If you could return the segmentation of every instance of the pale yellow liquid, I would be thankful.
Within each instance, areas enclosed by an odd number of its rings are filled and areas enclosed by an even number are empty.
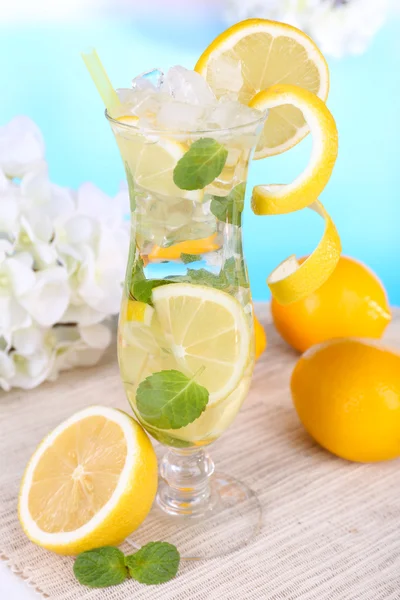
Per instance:
[[[213,136],[229,150],[226,164],[218,177],[197,194],[188,194],[168,183],[167,189],[161,185],[158,176],[152,177],[160,169],[157,165],[157,145],[167,143],[156,136],[147,139],[139,134],[135,135],[123,128],[115,126],[114,131],[125,166],[130,190],[132,214],[132,238],[125,290],[121,308],[118,341],[118,352],[121,374],[126,393],[136,417],[155,438],[166,445],[178,447],[207,445],[220,436],[233,422],[248,392],[254,363],[254,348],[249,346],[248,361],[237,386],[227,396],[209,404],[199,418],[183,428],[171,430],[160,430],[143,421],[136,404],[136,394],[139,384],[151,374],[164,370],[177,369],[189,377],[195,374],[184,370],[167,341],[167,336],[156,316],[151,323],[133,322],[130,306],[135,300],[131,290],[130,278],[138,263],[142,260],[145,277],[149,280],[185,276],[186,269],[201,269],[217,276],[228,260],[235,260],[242,282],[233,283],[222,293],[228,293],[238,300],[246,316],[250,333],[253,329],[252,303],[243,261],[240,214],[236,223],[221,221],[211,210],[211,198],[225,198],[237,185],[246,182],[248,165],[257,135],[256,128],[244,129],[238,134],[228,136],[222,132]],[[185,246],[180,252],[192,254],[190,243],[202,243],[206,238],[208,245],[197,261],[186,266],[178,253],[174,256],[174,248]],[[194,139],[179,139],[177,143],[190,147]],[[191,315],[182,315],[182,328],[188,319]],[[198,331],[199,341],[203,338],[204,332]],[[208,387],[200,378],[198,383]],[[224,375],[221,369],[221,383]]]
[[[160,329],[159,323],[155,326],[129,322],[129,300],[124,297],[121,309],[119,326],[118,349],[119,363],[123,382],[128,399],[137,418],[148,431],[161,442],[173,446],[197,446],[209,444],[220,436],[231,424],[235,418],[247,394],[250,384],[253,369],[254,359],[253,346],[249,347],[249,354],[248,363],[237,387],[226,397],[207,407],[200,417],[185,427],[178,429],[161,430],[147,424],[142,418],[136,406],[136,394],[139,383],[155,372],[173,369],[182,370],[181,366],[172,353]],[[248,323],[250,329],[252,326],[252,316],[249,310]]]

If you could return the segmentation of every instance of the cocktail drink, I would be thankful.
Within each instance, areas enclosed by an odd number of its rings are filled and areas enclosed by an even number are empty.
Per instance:
[[[234,419],[248,391],[254,363],[253,335],[252,330],[253,314],[249,283],[242,250],[242,215],[249,162],[261,132],[265,114],[234,102],[218,105],[200,74],[177,67],[170,70],[165,78],[158,72],[158,87],[145,92],[146,107],[140,105],[142,89],[127,94],[130,104],[123,109],[139,113],[138,124],[125,116],[110,120],[125,166],[130,189],[132,226],[131,250],[119,323],[118,352],[122,378],[129,401],[139,421],[159,441],[175,448],[196,448],[209,444],[221,435]],[[156,387],[189,385],[176,399],[157,392]],[[154,112],[146,129],[139,129],[142,114],[148,115],[148,104]],[[180,95],[184,100],[189,93],[198,104],[190,105],[176,99]],[[149,79],[142,76],[133,86],[145,86]],[[203,86],[210,97],[206,105],[201,96]],[[165,93],[164,88],[173,90],[175,96]],[[160,123],[169,128],[159,130]]]
[[[242,244],[242,221],[249,164],[255,153],[258,158],[282,152],[307,134],[306,120],[313,126],[316,142],[308,170],[290,186],[258,186],[253,195],[253,209],[260,214],[276,214],[310,206],[327,221],[325,234],[313,256],[300,267],[292,256],[269,279],[271,290],[283,302],[293,301],[323,283],[335,265],[341,248],[333,225],[317,197],[329,178],[337,151],[336,133],[328,110],[314,92],[325,98],[327,93],[326,64],[312,42],[298,30],[260,20],[242,23],[221,36],[204,54],[194,71],[175,66],[166,73],[156,69],[133,79],[131,88],[118,90],[118,99],[106,113],[123,160],[129,188],[131,215],[131,244],[118,328],[118,355],[122,381],[133,412],[146,431],[169,449],[161,460],[157,519],[168,529],[159,535],[175,544],[189,557],[202,557],[229,552],[250,540],[260,524],[260,508],[255,494],[243,484],[227,476],[214,474],[214,466],[205,448],[220,437],[232,423],[248,393],[254,364],[253,308]],[[292,66],[296,45],[308,55],[299,61],[304,69],[287,76],[287,85],[270,85],[280,79],[274,50],[282,52],[289,43],[291,33],[292,53],[286,60]],[[210,550],[209,533],[221,529],[218,546]],[[138,542],[148,541],[148,523],[135,533]],[[262,43],[270,41],[269,55]]]

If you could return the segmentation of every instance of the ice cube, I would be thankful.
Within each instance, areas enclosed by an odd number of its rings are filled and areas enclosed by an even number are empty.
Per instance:
[[[243,86],[242,67],[241,61],[229,56],[223,55],[220,59],[210,63],[210,70],[209,74],[212,87],[218,97],[228,94],[231,99],[236,98],[239,92]]]
[[[214,94],[206,81],[201,75],[194,71],[186,69],[180,66],[170,68],[161,86],[162,90],[167,92],[178,101],[198,105],[207,106],[205,105],[215,104],[216,100]]]
[[[160,128],[165,129],[181,131],[191,131],[199,129],[202,129],[202,121],[204,114],[204,109],[202,106],[179,102],[168,102],[162,104],[157,115],[157,123]]]
[[[207,121],[208,127],[215,128],[226,129],[238,126],[252,123],[261,118],[261,112],[244,105],[237,101],[225,101],[221,100],[217,106],[209,110]]]
[[[121,88],[116,90],[118,96],[121,103],[124,104],[129,105],[133,105],[135,102],[136,92],[133,90],[129,88]]]
[[[132,88],[137,91],[140,90],[156,91],[160,89],[163,81],[164,75],[163,70],[156,68],[149,71],[143,73],[136,77],[132,81]]]

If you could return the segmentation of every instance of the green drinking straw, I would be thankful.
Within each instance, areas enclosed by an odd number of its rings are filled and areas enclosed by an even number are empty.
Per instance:
[[[107,74],[95,49],[91,47],[88,51],[80,53],[82,57],[94,83],[103,101],[108,113],[112,116],[121,104],[117,94],[111,83]]]

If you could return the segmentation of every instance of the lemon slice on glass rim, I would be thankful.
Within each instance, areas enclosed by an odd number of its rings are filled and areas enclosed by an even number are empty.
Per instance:
[[[329,88],[329,70],[324,57],[313,41],[304,33],[296,28],[286,24],[262,19],[249,19],[234,25],[219,35],[203,53],[197,62],[195,70],[203,75],[218,98],[227,93],[231,95],[235,94],[241,103],[248,104],[257,93],[278,83],[295,85],[312,92],[323,100],[327,99]],[[301,112],[294,106],[289,104],[271,108],[256,150],[254,158],[258,159],[284,152],[295,145],[307,135],[309,129]]]
[[[340,238],[330,217],[318,199],[330,178],[338,154],[338,136],[334,119],[324,103],[329,92],[329,72],[325,59],[313,41],[301,31],[286,24],[260,19],[250,19],[235,25],[217,37],[204,52],[196,64],[195,70],[204,76],[218,98],[229,92],[241,102],[268,114],[255,154],[256,159],[272,156],[288,150],[300,141],[311,131],[314,140],[310,161],[303,173],[290,184],[258,185],[254,188],[252,196],[252,208],[256,215],[276,215],[292,212],[309,207],[325,220],[325,230],[319,245],[303,264],[299,265],[295,257],[291,256],[275,269],[267,279],[272,294],[281,304],[289,304],[307,296],[325,282],[336,267],[341,251]]]

